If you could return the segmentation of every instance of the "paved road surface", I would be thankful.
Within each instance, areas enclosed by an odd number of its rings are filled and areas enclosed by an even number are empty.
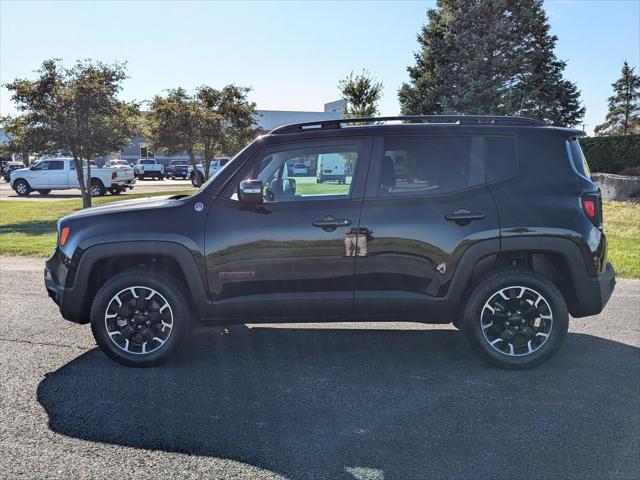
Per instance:
[[[531,372],[506,372],[485,366],[470,352],[461,334],[451,328],[385,324],[242,327],[202,332],[172,364],[155,369],[137,370],[117,366],[95,347],[88,328],[63,321],[42,288],[42,259],[3,257],[0,266],[0,478],[100,478],[343,479],[490,478],[494,479],[563,478],[636,478],[640,470],[640,281],[621,280],[607,309],[598,317],[574,321],[564,346],[554,360]]]
[[[126,195],[130,193],[146,193],[189,189],[193,188],[189,180],[172,180],[168,179],[163,181],[157,180],[145,180],[137,181],[133,190],[128,190],[119,196],[126,200]],[[47,201],[74,198],[80,198],[80,190],[56,190],[45,196],[33,192],[26,198],[41,201]],[[26,197],[20,197],[11,189],[10,184],[0,178],[0,200],[24,200]]]

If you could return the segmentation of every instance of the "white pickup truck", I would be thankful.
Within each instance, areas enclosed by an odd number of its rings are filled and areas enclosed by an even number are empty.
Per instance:
[[[34,190],[43,195],[47,195],[53,190],[77,189],[79,186],[73,158],[45,158],[35,163],[31,167],[12,171],[10,175],[10,184],[19,196],[27,196]],[[113,194],[121,193],[127,188],[132,189],[135,183],[133,168],[129,167],[123,168],[101,168],[91,167],[91,195],[95,197],[104,195],[108,191]],[[83,173],[87,174],[86,167]]]
[[[134,172],[137,177],[142,180],[147,177],[157,178],[164,181],[164,166],[158,163],[152,159],[138,159],[134,166]]]
[[[205,170],[203,164],[197,164],[198,173],[196,175],[192,166],[189,166],[187,174],[191,181],[193,186],[200,187],[204,181],[204,176]],[[211,161],[209,171],[209,179],[222,168],[230,159],[229,157],[216,157]]]

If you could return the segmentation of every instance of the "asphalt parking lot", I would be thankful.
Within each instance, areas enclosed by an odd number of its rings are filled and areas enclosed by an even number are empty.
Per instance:
[[[132,190],[127,190],[120,195],[124,200],[129,193],[146,193],[181,190],[193,188],[190,180],[177,179],[177,180],[166,179],[164,180],[138,180]],[[34,191],[26,198],[41,201],[48,201],[75,198],[80,198],[80,189],[72,190],[55,190],[47,195],[41,195]],[[0,200],[24,200],[25,198],[17,195],[11,188],[10,184],[2,179],[0,179]]]
[[[415,324],[297,325],[242,326],[200,332],[172,364],[153,369],[127,369],[112,362],[96,348],[88,328],[63,321],[42,285],[42,259],[1,257],[0,266],[0,478],[194,478],[247,479],[276,478],[304,479],[535,478],[637,478],[640,464],[640,281],[620,280],[611,302],[600,316],[575,321],[560,354],[537,370],[510,373],[483,365],[471,352],[460,333],[448,326],[434,328]]]

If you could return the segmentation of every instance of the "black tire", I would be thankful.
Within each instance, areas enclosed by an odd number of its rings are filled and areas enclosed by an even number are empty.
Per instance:
[[[159,180],[165,180],[164,174],[163,176],[162,173],[159,177]]]
[[[52,191],[49,189],[37,189],[38,193],[42,195],[47,195]]]
[[[112,187],[107,191],[113,195],[118,195],[122,193],[123,193],[124,189],[125,188],[117,187]]]
[[[143,174],[138,174],[138,178],[139,180],[143,180],[145,179],[145,175]]]
[[[191,182],[193,186],[199,188],[202,184],[203,183],[202,176],[200,173],[194,173],[196,174],[192,175]]]
[[[26,180],[23,179],[19,179],[14,182],[13,187],[13,188],[19,196],[28,196],[31,192],[32,190],[30,186]]]
[[[104,284],[95,296],[91,309],[91,324],[92,332],[97,343],[110,358],[123,365],[133,367],[148,367],[160,364],[169,359],[189,333],[191,320],[189,307],[182,289],[178,287],[179,281],[167,273],[158,272],[152,269],[139,268],[123,272],[113,277]],[[168,313],[171,318],[162,317],[159,323],[170,322],[172,327],[164,334],[165,327],[160,325],[156,318],[152,324],[139,330],[135,322],[145,323],[139,318],[150,318],[160,313],[157,308],[166,301],[169,306]],[[135,314],[135,297],[126,300],[132,286],[140,297],[146,297],[146,293],[153,289],[156,293],[146,300],[142,309],[147,309],[151,315]],[[132,318],[125,320],[125,315],[121,318],[118,312],[115,320],[107,319],[107,315],[113,315],[115,305],[114,299],[117,294]],[[152,350],[142,354],[142,345],[149,336],[154,336],[152,343]],[[127,324],[121,328],[117,324],[118,320]],[[125,335],[132,340],[117,340]],[[163,343],[154,339],[164,336]],[[131,351],[125,351],[124,346]],[[125,333],[113,333],[117,331]]]
[[[98,179],[92,179],[91,184],[91,196],[93,197],[97,197],[104,196],[106,192],[106,190],[102,182]]]
[[[485,361],[504,369],[524,369],[536,367],[550,359],[558,350],[567,334],[569,318],[566,302],[558,289],[547,279],[532,272],[521,270],[506,270],[495,273],[479,283],[469,295],[464,312],[461,327],[470,343]],[[506,294],[507,300],[501,297]]]

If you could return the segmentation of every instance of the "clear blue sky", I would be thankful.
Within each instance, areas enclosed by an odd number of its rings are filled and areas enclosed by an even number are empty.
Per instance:
[[[385,83],[381,114],[398,114],[397,88],[407,79],[406,67],[413,62],[413,52],[419,48],[415,36],[426,19],[425,10],[435,4],[431,1],[275,2],[194,2],[162,1],[40,2],[0,0],[0,83],[4,84],[17,77],[29,77],[44,59],[57,56],[69,64],[82,57],[106,61],[127,60],[130,78],[125,84],[123,98],[144,100],[165,89],[180,86],[190,89],[202,84],[220,87],[230,82],[253,87],[252,98],[260,109],[321,110],[323,103],[338,98],[337,82],[352,70],[365,68]],[[604,119],[607,99],[625,58],[636,68],[640,62],[640,0],[547,0],[545,5],[553,31],[559,38],[556,54],[569,62],[565,76],[579,85],[587,112],[585,120],[588,132]],[[0,114],[15,113],[7,92],[3,87],[0,93]]]

